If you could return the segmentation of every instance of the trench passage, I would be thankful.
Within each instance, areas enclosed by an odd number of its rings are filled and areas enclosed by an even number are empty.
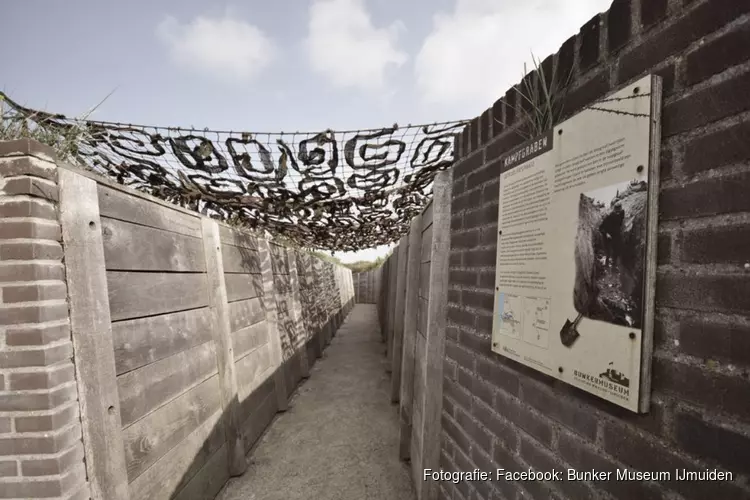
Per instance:
[[[397,407],[390,403],[390,379],[385,370],[385,345],[381,340],[376,307],[370,304],[356,304],[321,358],[313,365],[310,378],[300,386],[290,402],[288,411],[278,415],[249,457],[248,471],[243,476],[231,479],[216,499],[221,500],[285,500],[292,499],[351,500],[358,499],[413,500],[415,495],[407,466],[398,459],[399,444]]]

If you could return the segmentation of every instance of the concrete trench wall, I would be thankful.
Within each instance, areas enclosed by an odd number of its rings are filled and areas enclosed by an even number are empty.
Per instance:
[[[56,162],[53,152],[41,144],[25,140],[0,143],[0,498],[131,499],[212,499],[230,476],[241,475],[246,469],[245,456],[277,413],[286,409],[288,397],[319,356],[355,301],[350,270],[246,234],[202,216]]]
[[[376,268],[365,272],[353,273],[353,279],[355,291],[355,303],[375,304],[379,301],[379,297],[381,292],[381,286],[382,273],[380,268]]]

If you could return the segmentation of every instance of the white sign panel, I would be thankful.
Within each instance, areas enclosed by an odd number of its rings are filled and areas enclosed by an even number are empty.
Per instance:
[[[493,351],[633,411],[646,411],[649,397],[655,255],[656,205],[658,190],[658,114],[660,95],[658,78],[649,76],[595,103],[550,132],[511,151],[501,162],[495,308],[493,327]]]

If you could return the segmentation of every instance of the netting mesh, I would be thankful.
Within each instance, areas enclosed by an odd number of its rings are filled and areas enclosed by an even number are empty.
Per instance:
[[[1,125],[7,138],[9,130],[34,137],[54,146],[61,159],[114,179],[118,182],[206,215],[255,230],[264,230],[293,241],[302,246],[337,251],[353,251],[393,243],[408,230],[409,221],[423,209],[429,199],[435,174],[451,166],[454,159],[454,139],[468,122],[458,121],[412,126],[352,131],[327,130],[316,133],[257,133],[158,127],[76,119],[26,108],[0,94],[6,105]]]

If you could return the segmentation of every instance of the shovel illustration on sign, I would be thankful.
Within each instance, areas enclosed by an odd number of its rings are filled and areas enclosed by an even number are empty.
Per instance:
[[[560,336],[562,344],[567,347],[571,347],[574,343],[580,336],[577,330],[577,327],[584,315],[579,313],[575,320],[571,322],[568,318],[566,321],[560,332]]]

